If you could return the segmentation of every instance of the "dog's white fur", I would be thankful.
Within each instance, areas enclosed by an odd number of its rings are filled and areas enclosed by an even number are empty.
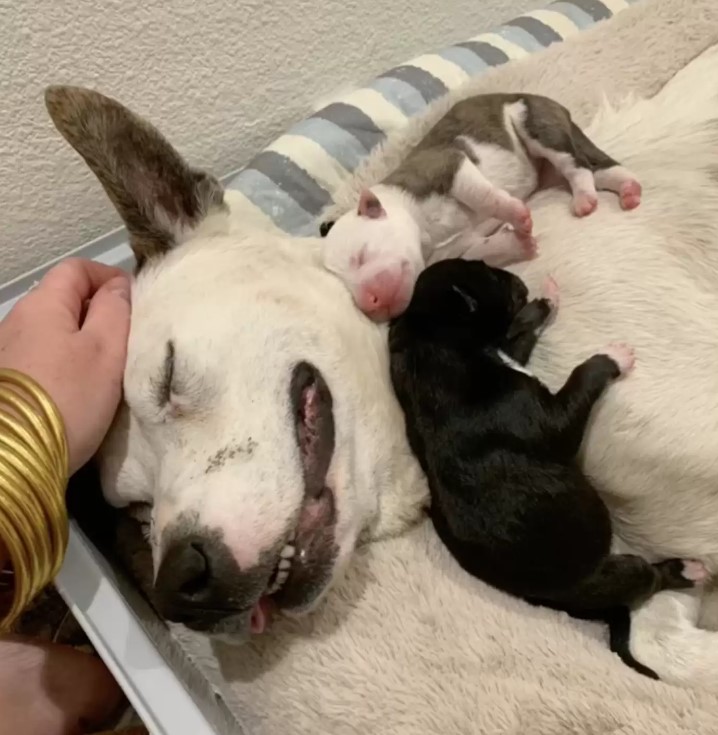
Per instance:
[[[403,418],[391,391],[384,333],[359,314],[340,282],[321,268],[318,257],[319,240],[298,241],[268,234],[247,233],[227,211],[213,212],[172,251],[144,266],[133,285],[133,316],[124,386],[126,400],[101,451],[101,479],[106,498],[117,507],[139,502],[152,504],[152,537],[155,571],[162,557],[167,527],[184,517],[195,527],[219,530],[241,568],[250,568],[286,534],[301,505],[304,488],[289,400],[289,380],[293,364],[305,358],[320,369],[333,394],[336,448],[327,479],[335,494],[338,517],[336,542],[340,548],[333,575],[339,575],[361,535],[374,539],[401,531],[418,518],[426,497],[425,481],[404,440]],[[168,339],[175,344],[175,380],[180,389],[167,406],[156,402]],[[210,473],[203,468],[224,447],[239,447],[236,458]],[[216,632],[233,633],[231,618]],[[240,450],[251,442],[252,453]]]
[[[134,289],[134,313],[125,386],[130,411],[123,410],[103,449],[103,487],[113,503],[154,502],[154,555],[161,554],[162,528],[183,512],[193,512],[232,536],[237,557],[250,559],[284,527],[300,501],[300,469],[287,415],[286,381],[290,364],[305,356],[320,366],[334,394],[338,444],[330,472],[336,485],[343,559],[347,560],[361,531],[374,538],[399,532],[416,519],[427,492],[403,436],[402,419],[389,386],[383,330],[359,315],[342,285],[319,267],[319,240],[298,241],[274,234],[246,231],[238,214],[214,213],[189,234],[189,240],[141,272]],[[555,387],[575,364],[609,340],[624,339],[636,347],[638,362],[633,376],[610,391],[596,413],[587,443],[586,465],[611,502],[621,535],[650,556],[699,556],[715,566],[718,561],[718,421],[718,344],[713,337],[718,301],[718,97],[715,86],[718,52],[712,51],[691,64],[654,99],[616,109],[606,107],[586,132],[633,169],[645,184],[643,204],[634,213],[621,212],[613,195],[600,195],[599,211],[588,220],[576,221],[569,212],[565,193],[543,192],[531,203],[543,257],[519,270],[533,287],[550,270],[561,287],[563,307],[556,323],[543,337],[531,369]],[[341,651],[383,651],[380,632],[368,630],[366,612],[380,617],[382,595],[416,606],[403,614],[413,627],[392,626],[393,651],[405,635],[402,657],[378,656],[387,669],[377,672],[377,694],[402,691],[418,710],[404,716],[377,699],[376,708],[352,709],[353,725],[339,718],[335,731],[425,732],[428,720],[468,732],[482,715],[470,702],[483,673],[471,664],[472,657],[487,663],[470,639],[447,635],[456,623],[494,626],[492,636],[524,636],[533,659],[518,666],[528,676],[541,667],[541,633],[559,618],[496,594],[454,569],[424,530],[368,552],[367,606],[344,586],[316,619],[321,638],[292,642],[292,628],[283,636],[293,655],[276,660],[262,641],[271,672],[250,656],[222,654],[225,678],[260,677],[268,688],[257,705],[268,722],[280,700],[301,697],[302,664],[325,650],[330,673],[324,703],[316,703],[314,727],[338,712],[331,704],[352,670],[343,665]],[[633,652],[668,681],[718,690],[718,635],[695,629],[700,600],[684,593],[663,593],[634,615]],[[172,421],[156,407],[149,385],[158,379],[168,338],[177,344],[177,369],[186,387]],[[596,645],[580,663],[589,672],[594,664],[637,698],[656,685],[634,676]],[[250,436],[258,442],[255,461],[230,463],[212,477],[198,471],[219,448]],[[573,732],[567,721],[516,719],[518,710],[508,710],[493,723],[522,733]],[[718,725],[708,714],[712,700],[688,722]],[[386,155],[364,171],[370,180],[392,156]],[[377,583],[386,568],[397,586],[390,591]],[[583,712],[579,730],[605,722]],[[308,720],[291,721],[283,732],[303,732]],[[561,645],[561,622],[546,646]],[[578,628],[565,623],[565,636],[575,642]],[[692,703],[662,688],[662,697]],[[402,574],[387,562],[396,554]],[[505,611],[498,619],[486,605]],[[427,586],[413,586],[413,574]],[[452,607],[441,609],[442,595]]]

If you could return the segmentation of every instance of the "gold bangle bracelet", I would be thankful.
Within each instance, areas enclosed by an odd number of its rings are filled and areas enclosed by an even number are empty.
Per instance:
[[[40,385],[24,374],[11,370],[0,370],[0,538],[7,549],[13,584],[12,596],[9,605],[0,611],[0,633],[9,630],[22,612],[45,586],[56,576],[64,559],[68,536],[68,521],[65,503],[65,492],[69,469],[68,447],[63,421],[55,404]]]

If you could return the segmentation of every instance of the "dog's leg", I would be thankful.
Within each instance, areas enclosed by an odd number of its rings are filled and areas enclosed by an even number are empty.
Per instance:
[[[510,225],[504,224],[489,236],[478,233],[474,228],[469,228],[460,232],[449,241],[444,243],[434,250],[428,260],[428,264],[451,258],[461,258],[465,260],[484,260],[490,267],[503,268],[512,264],[529,260],[535,258],[538,253],[536,239],[531,235],[520,236]]]
[[[596,189],[610,191],[618,194],[621,208],[625,210],[635,209],[641,202],[642,188],[636,177],[628,170],[598,148],[578,126],[571,122],[571,130],[573,139],[579,159],[583,159],[593,172]]]
[[[599,611],[625,606],[632,606],[646,600],[655,593],[665,590],[690,589],[708,579],[708,571],[701,562],[689,560],[671,559],[654,564],[651,564],[641,557],[627,554],[608,555],[594,572],[571,590],[552,597],[554,601],[563,604],[570,611],[587,612],[592,610]]]
[[[551,407],[552,425],[546,439],[562,461],[570,461],[574,459],[580,447],[588,420],[593,407],[610,383],[629,372],[633,367],[635,360],[633,349],[623,344],[612,344],[579,365],[573,371],[564,385],[554,397]]]
[[[509,107],[509,113],[519,136],[532,156],[548,161],[568,183],[572,193],[572,210],[578,217],[586,216],[594,211],[598,202],[596,188],[609,190],[618,193],[622,209],[632,209],[640,204],[641,186],[632,174],[594,144],[588,137],[572,120],[568,110],[553,100],[538,96],[526,96],[522,101]]]
[[[484,219],[494,218],[511,225],[519,237],[527,237],[531,234],[533,225],[530,211],[525,203],[491,183],[469,157],[465,155],[456,170],[452,184],[451,193],[454,198]]]
[[[539,338],[554,317],[558,308],[559,298],[559,289],[553,278],[547,277],[544,283],[541,297],[533,300],[524,306],[514,318],[500,349],[505,354],[522,366],[526,365]]]

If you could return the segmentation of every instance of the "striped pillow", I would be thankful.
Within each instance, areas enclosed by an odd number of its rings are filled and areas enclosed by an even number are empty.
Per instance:
[[[369,86],[346,95],[341,102],[332,103],[292,127],[271,145],[252,159],[248,165],[228,183],[228,188],[239,191],[262,219],[268,219],[287,233],[300,236],[317,235],[317,217],[332,200],[331,194],[371,150],[386,137],[387,131],[401,125],[446,93],[490,68],[524,56],[566,39],[602,20],[612,17],[637,0],[560,0],[543,8],[518,17],[490,31],[440,51],[418,57],[377,77]]]

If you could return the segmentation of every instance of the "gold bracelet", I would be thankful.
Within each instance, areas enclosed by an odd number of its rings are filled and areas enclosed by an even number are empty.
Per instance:
[[[68,446],[63,421],[55,404],[41,386],[29,377],[14,370],[0,369],[0,539],[7,549],[12,576],[13,588],[9,603],[0,608],[0,632],[8,632],[23,611],[57,574],[64,559],[68,537],[68,520],[65,502],[65,493],[69,470]]]

